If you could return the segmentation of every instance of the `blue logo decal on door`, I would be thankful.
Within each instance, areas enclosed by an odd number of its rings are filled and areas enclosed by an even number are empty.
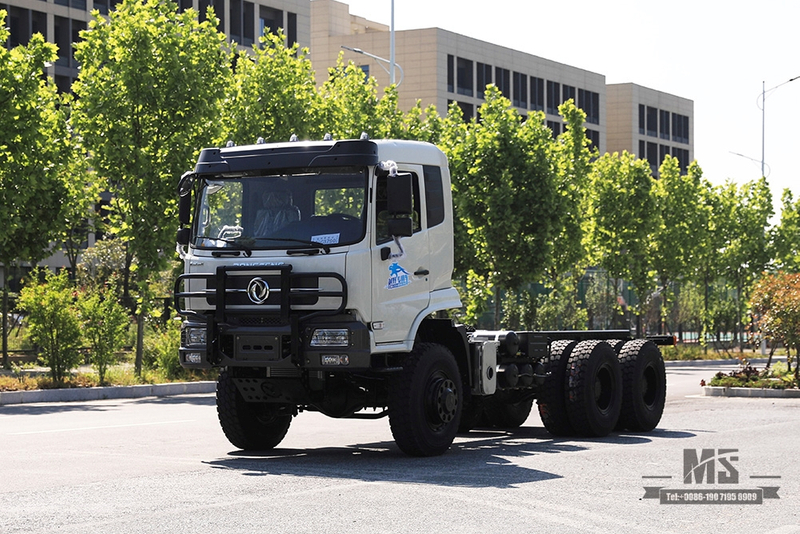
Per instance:
[[[409,273],[401,266],[397,262],[393,262],[388,268],[390,273],[386,288],[390,290],[395,289],[409,285],[410,281]]]

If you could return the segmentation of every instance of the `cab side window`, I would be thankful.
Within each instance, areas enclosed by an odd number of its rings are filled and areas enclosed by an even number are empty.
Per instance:
[[[377,245],[387,242],[392,239],[388,234],[388,225],[389,213],[387,209],[386,186],[388,177],[378,177],[376,184],[375,198],[376,220],[376,226],[375,231]],[[412,216],[414,233],[421,231],[420,206],[420,195],[419,180],[417,175],[412,172],[413,180],[413,211]]]

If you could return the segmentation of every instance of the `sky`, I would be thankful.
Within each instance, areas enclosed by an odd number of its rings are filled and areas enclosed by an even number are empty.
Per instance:
[[[797,37],[800,23],[800,3],[796,0],[725,1],[717,0],[669,0],[662,2],[639,0],[572,0],[568,2],[527,0],[394,0],[395,30],[437,27],[604,75],[607,83],[633,83],[692,100],[694,104],[694,155],[707,179],[718,185],[730,179],[740,185],[761,177],[762,143],[762,88],[767,90],[764,109],[764,150],[765,172],[773,194],[776,217],[780,212],[780,197],[785,187],[791,189],[796,201],[800,193],[800,80],[784,83],[800,75],[800,41]],[[392,0],[340,0],[349,5],[351,14],[390,25]]]

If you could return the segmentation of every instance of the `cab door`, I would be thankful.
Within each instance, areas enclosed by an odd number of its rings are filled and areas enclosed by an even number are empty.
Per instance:
[[[425,226],[425,210],[421,193],[423,172],[421,166],[401,166],[399,171],[412,173],[413,195],[413,236],[399,238],[405,254],[399,257],[390,257],[400,253],[398,246],[388,234],[386,226],[388,218],[386,207],[386,183],[387,177],[377,177],[373,193],[375,197],[372,238],[372,328],[376,345],[402,342],[410,338],[410,327],[419,314],[428,308],[430,297],[430,261],[429,238]]]

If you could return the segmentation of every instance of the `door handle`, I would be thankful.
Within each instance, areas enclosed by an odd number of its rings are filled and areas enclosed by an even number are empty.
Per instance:
[[[429,274],[429,270],[425,269],[421,269],[414,272],[414,276],[426,276]]]

